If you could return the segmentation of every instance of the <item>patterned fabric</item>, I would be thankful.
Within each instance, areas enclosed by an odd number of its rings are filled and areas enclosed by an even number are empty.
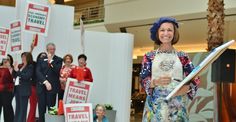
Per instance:
[[[70,77],[72,69],[76,67],[75,65],[71,65],[71,67],[69,67],[69,68],[64,65],[61,69],[60,72],[60,81],[66,81],[68,77]],[[66,83],[64,82],[60,82],[61,84],[61,89],[64,90],[65,90],[65,87]]]
[[[200,80],[198,77],[191,81],[189,85],[190,85],[190,91],[187,95],[183,96],[179,96],[172,98],[168,101],[165,101],[164,98],[168,95],[168,91],[166,90],[160,89],[160,87],[150,88],[151,79],[152,73],[152,63],[156,55],[156,51],[151,51],[146,54],[143,59],[142,65],[142,69],[140,73],[141,82],[142,86],[145,90],[147,95],[146,101],[143,114],[143,122],[147,122],[152,121],[150,122],[169,121],[180,121],[180,122],[184,121],[188,121],[188,117],[186,105],[188,100],[186,99],[193,99],[193,98],[196,94],[197,89],[200,82]],[[177,52],[177,55],[181,62],[183,67],[183,76],[186,77],[194,68],[193,64],[192,63],[186,53],[182,52]],[[167,118],[162,116],[164,113],[168,116]]]

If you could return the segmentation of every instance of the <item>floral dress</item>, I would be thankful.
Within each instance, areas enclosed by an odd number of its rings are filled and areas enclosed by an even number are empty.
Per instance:
[[[65,65],[63,66],[62,67],[60,71],[60,80],[65,80],[66,81],[69,76],[70,78],[71,72],[76,66],[74,65],[69,66],[71,67],[66,67]],[[61,89],[64,90],[65,90],[66,83],[64,82],[60,82],[61,85]]]
[[[161,53],[157,51],[151,51],[144,56],[142,64],[142,69],[140,73],[141,83],[147,94],[143,115],[143,122],[184,122],[188,121],[187,104],[189,99],[193,99],[196,93],[198,86],[200,82],[199,78],[196,78],[190,82],[190,88],[189,92],[185,95],[173,97],[168,101],[165,100],[165,98],[179,83],[185,77],[192,71],[194,67],[189,58],[184,52],[177,52],[175,51],[171,53]],[[154,88],[150,88],[150,84],[152,79],[157,79],[161,76],[169,76],[173,79],[169,85],[165,86],[158,86]]]

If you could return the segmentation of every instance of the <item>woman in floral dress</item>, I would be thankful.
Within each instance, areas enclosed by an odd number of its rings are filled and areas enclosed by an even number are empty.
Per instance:
[[[157,50],[151,51],[145,54],[142,63],[142,69],[140,73],[141,83],[146,92],[147,96],[144,109],[143,116],[143,122],[185,122],[189,121],[188,117],[187,106],[188,100],[193,98],[196,94],[197,89],[200,82],[199,78],[197,77],[193,79],[187,84],[184,85],[170,100],[166,101],[165,98],[194,68],[194,67],[187,54],[181,51],[178,51],[172,46],[177,43],[179,39],[178,24],[176,19],[168,17],[162,17],[154,23],[150,30],[151,34],[151,38],[159,47]]]
[[[66,83],[67,79],[71,74],[72,69],[75,68],[75,65],[72,64],[73,60],[73,58],[71,54],[66,54],[63,58],[64,65],[62,67],[60,71],[60,80],[61,88],[58,95],[58,103],[60,99],[61,100],[62,100],[64,96],[65,86],[66,88]]]

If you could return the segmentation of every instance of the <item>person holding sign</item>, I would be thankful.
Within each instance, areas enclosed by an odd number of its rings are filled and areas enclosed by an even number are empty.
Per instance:
[[[12,75],[13,63],[13,57],[12,59],[11,55],[7,55],[7,57],[6,59],[2,59],[2,62],[0,68],[0,114],[1,116],[1,111],[3,107],[4,121],[5,122],[13,122],[14,117],[14,113],[12,104],[12,100],[14,96],[13,93],[14,84]]]
[[[75,68],[75,65],[72,64],[73,60],[73,58],[71,54],[68,54],[64,56],[63,59],[64,64],[61,69],[60,72],[60,80],[61,88],[58,95],[58,101],[63,99],[65,87],[66,87],[66,83],[67,79],[70,75],[73,68]]]
[[[31,83],[34,70],[33,65],[33,59],[31,53],[27,52],[25,52],[21,54],[22,62],[22,64],[18,65],[17,61],[14,65],[14,69],[12,74],[15,79],[15,94],[16,106],[14,122],[26,122],[27,110],[29,96],[31,95]]]
[[[60,80],[59,82],[60,71],[62,64],[62,59],[59,57],[55,55],[55,53],[56,47],[54,43],[50,43],[46,45],[47,52],[47,56],[39,59],[37,62],[36,71],[37,82],[36,87],[38,95],[38,100],[39,118],[39,122],[44,122],[45,120],[46,107],[48,107],[49,110],[51,106],[52,107],[55,106],[56,100],[56,96],[60,89]]]
[[[188,99],[192,100],[196,93],[197,89],[200,82],[199,78],[192,79],[189,84],[184,85],[175,95],[176,96],[167,101],[165,99],[166,97],[181,81],[185,77],[194,69],[194,67],[187,54],[181,51],[178,51],[172,46],[177,43],[179,39],[178,24],[176,19],[168,17],[162,17],[154,23],[150,30],[151,34],[151,38],[159,47],[157,50],[146,53],[143,58],[142,64],[142,68],[140,73],[141,83],[146,92],[147,96],[143,114],[143,122],[147,122],[152,121],[152,122],[167,121],[188,121],[187,108]]]
[[[78,56],[78,60],[79,66],[76,66],[71,72],[71,78],[74,78],[78,80],[79,81],[84,81],[93,82],[93,79],[92,74],[89,68],[85,66],[88,64],[86,63],[87,59],[87,56],[83,54],[82,54]]]
[[[27,122],[35,122],[36,120],[36,116],[35,118],[37,106],[38,101],[36,89],[36,79],[37,81],[36,75],[36,71],[35,73],[36,67],[37,62],[36,64],[36,62],[38,59],[44,55],[46,56],[46,53],[44,52],[42,53],[41,53],[37,56],[36,61],[35,61],[33,62],[34,70],[32,81],[31,90],[31,94],[29,98],[30,108],[28,114]],[[30,47],[30,53],[32,54],[33,51],[35,46],[35,42],[37,37],[38,36],[34,37],[34,39]]]

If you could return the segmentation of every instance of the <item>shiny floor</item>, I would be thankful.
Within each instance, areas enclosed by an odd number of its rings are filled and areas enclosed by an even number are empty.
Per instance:
[[[138,113],[138,114],[133,115],[135,116],[130,116],[130,122],[142,122],[142,113]]]

